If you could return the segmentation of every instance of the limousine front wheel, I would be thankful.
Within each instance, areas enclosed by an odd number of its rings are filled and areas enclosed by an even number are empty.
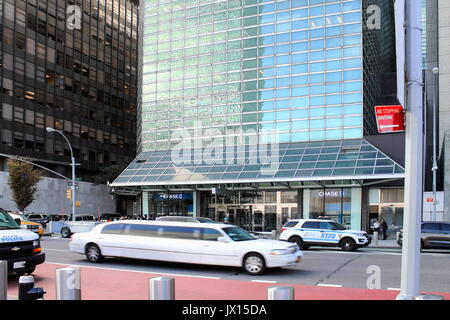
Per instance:
[[[256,253],[251,253],[245,256],[243,265],[246,272],[251,275],[259,275],[263,273],[264,272],[266,267],[265,264],[264,258],[260,255]]]
[[[101,261],[103,257],[102,258],[101,252],[98,246],[94,244],[90,244],[86,246],[86,256],[88,261],[91,262],[96,263]]]

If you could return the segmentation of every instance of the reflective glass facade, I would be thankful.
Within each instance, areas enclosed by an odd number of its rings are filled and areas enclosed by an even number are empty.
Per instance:
[[[212,131],[216,136],[253,135],[260,138],[269,132],[276,132],[280,143],[363,138],[363,91],[362,0],[289,0],[285,1],[243,0],[214,1],[202,0],[159,1],[145,0],[143,4],[142,91],[140,133],[138,151],[170,150],[182,133],[191,132],[190,139],[209,139]]]

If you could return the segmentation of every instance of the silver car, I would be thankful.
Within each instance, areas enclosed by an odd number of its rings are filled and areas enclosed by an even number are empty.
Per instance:
[[[450,249],[450,222],[422,222],[421,229],[421,249]],[[403,232],[401,232],[399,236],[398,243],[401,247],[403,238]]]

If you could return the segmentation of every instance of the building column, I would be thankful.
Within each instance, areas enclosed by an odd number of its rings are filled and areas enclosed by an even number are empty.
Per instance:
[[[309,219],[310,217],[309,213],[310,205],[310,189],[303,189],[303,219]]]
[[[148,193],[147,191],[143,191],[142,194],[142,216],[149,218],[148,201]]]
[[[356,230],[361,230],[362,212],[362,189],[360,188],[351,188],[351,229]]]

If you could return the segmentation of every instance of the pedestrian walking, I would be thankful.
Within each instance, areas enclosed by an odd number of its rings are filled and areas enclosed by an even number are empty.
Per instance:
[[[383,234],[383,240],[386,240],[387,236],[388,225],[387,224],[385,220],[383,219],[381,219],[381,227]]]

